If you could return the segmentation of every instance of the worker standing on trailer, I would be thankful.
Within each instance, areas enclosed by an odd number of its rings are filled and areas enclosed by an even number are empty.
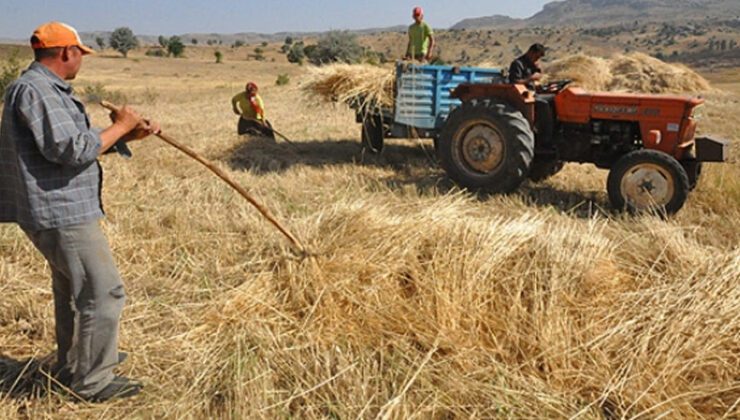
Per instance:
[[[409,26],[408,33],[409,40],[405,57],[406,60],[416,60],[422,62],[427,62],[431,61],[435,43],[432,28],[423,20],[424,16],[422,7],[415,7],[412,12],[412,16],[415,22]]]
[[[534,90],[535,84],[543,78],[542,71],[538,64],[539,60],[545,56],[546,48],[541,44],[537,43],[530,46],[527,52],[512,62],[509,71],[509,82],[513,84],[526,84],[530,89]]]
[[[52,272],[57,359],[51,373],[55,380],[84,400],[97,401],[134,396],[143,387],[139,382],[114,374],[113,369],[126,356],[118,351],[119,320],[125,301],[124,287],[107,240],[98,221],[104,216],[101,200],[102,172],[98,157],[107,151],[118,150],[119,142],[140,139],[160,131],[157,124],[143,121],[132,109],[125,107],[112,116],[113,124],[102,130],[92,128],[83,103],[74,96],[69,81],[76,77],[85,55],[94,51],[83,44],[73,27],[57,22],[49,22],[37,28],[30,39],[35,60],[7,90],[0,129],[0,223],[16,223],[46,259]]]
[[[265,116],[265,110],[264,103],[258,92],[258,86],[253,82],[248,82],[245,87],[245,90],[236,95],[232,99],[232,108],[234,113],[240,116],[237,129],[239,135],[248,134],[252,134],[263,135],[274,140],[275,136],[271,125]]]

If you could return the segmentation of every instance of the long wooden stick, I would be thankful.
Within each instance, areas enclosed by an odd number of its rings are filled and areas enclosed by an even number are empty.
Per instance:
[[[305,248],[299,240],[278,222],[270,212],[256,200],[252,197],[250,193],[235,181],[231,177],[218,167],[208,160],[199,155],[198,153],[167,135],[161,132],[155,135],[167,143],[201,163],[235,190],[251,204],[274,226],[301,252],[306,253]],[[101,104],[104,108],[114,112],[119,112],[120,108],[106,101],[102,101]]]
[[[271,130],[272,130],[274,134],[278,135],[280,137],[292,146],[297,147],[295,143],[288,138],[288,137],[274,129],[273,127],[267,127]],[[246,121],[254,122],[257,123],[262,124],[259,120],[255,119],[240,117]]]

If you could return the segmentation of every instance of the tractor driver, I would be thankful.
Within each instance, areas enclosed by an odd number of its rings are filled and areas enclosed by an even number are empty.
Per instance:
[[[529,88],[534,90],[535,84],[543,78],[542,71],[538,65],[538,61],[545,56],[546,48],[541,44],[537,43],[530,46],[526,53],[512,62],[509,71],[509,82],[513,84],[525,84]]]

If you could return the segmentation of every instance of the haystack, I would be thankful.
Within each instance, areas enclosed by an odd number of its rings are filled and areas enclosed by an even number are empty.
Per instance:
[[[333,102],[344,103],[361,107],[365,105],[373,105],[392,106],[395,74],[391,69],[367,65],[333,64],[319,67],[311,67],[302,85],[302,91],[312,97],[317,97],[327,102]]]
[[[574,85],[588,90],[597,91],[602,91],[607,90],[609,85],[612,80],[612,75],[609,61],[603,58],[577,54],[560,59],[548,65],[545,71],[550,80],[572,80]]]
[[[617,55],[611,59],[611,71],[614,77],[609,85],[609,90],[619,90],[650,93],[696,93],[710,90],[710,85],[703,77],[684,65],[667,63],[642,53],[633,53],[626,55]]]
[[[709,83],[701,76],[686,66],[679,64],[667,63],[642,53],[632,53],[625,55],[616,55],[609,59],[578,54],[555,61],[546,67],[545,71],[550,80],[556,80],[569,79],[574,81],[574,85],[593,91],[618,91],[648,93],[697,93],[711,90]]]

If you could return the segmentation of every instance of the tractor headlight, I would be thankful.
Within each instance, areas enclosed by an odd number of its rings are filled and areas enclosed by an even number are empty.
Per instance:
[[[692,111],[691,117],[689,117],[695,121],[699,121],[703,119],[704,115],[704,105],[702,104],[697,106],[692,110]]]

